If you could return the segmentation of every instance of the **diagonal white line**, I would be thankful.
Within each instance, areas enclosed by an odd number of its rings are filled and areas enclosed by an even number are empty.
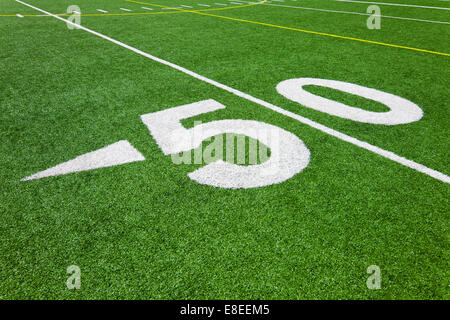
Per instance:
[[[147,53],[107,36],[83,26],[77,24],[19,0],[15,1],[40,12],[53,17],[66,23],[104,39],[136,53],[159,63],[163,64],[200,80],[222,89],[235,95],[260,105],[266,108],[289,117],[327,134],[367,150],[398,163],[446,183],[450,184],[450,177],[440,172],[386,150],[357,139],[316,122],[289,111],[265,101],[203,76],[185,68]]]
[[[364,1],[350,0],[336,0],[334,1],[343,2],[357,3],[368,4],[382,5],[395,6],[412,7],[417,8],[434,9],[443,10],[450,10],[450,8],[441,7],[427,6],[416,5],[406,4],[389,3],[377,2]]]
[[[326,12],[334,13],[349,14],[367,16],[378,16],[378,15],[376,15],[365,13],[347,11],[337,10],[324,9],[316,8],[304,7],[296,6],[282,5],[278,4],[262,3],[264,5],[281,7],[298,9],[315,11]],[[387,18],[414,21],[441,24],[450,24],[450,22],[438,21],[421,19],[413,18],[400,17],[394,16],[380,15],[378,17]],[[245,1],[245,2],[250,3],[252,2]]]

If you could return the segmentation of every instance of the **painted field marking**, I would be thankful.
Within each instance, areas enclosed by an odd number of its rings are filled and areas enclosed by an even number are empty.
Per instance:
[[[144,15],[165,14],[186,13],[190,13],[193,11],[189,10],[175,7],[175,9],[179,9],[179,11],[169,11],[147,12],[139,12],[109,13],[87,14],[80,14],[80,16],[123,16]],[[269,0],[263,0],[258,2],[254,2],[250,4],[245,4],[238,6],[230,6],[226,8],[210,8],[206,9],[196,10],[197,12],[204,11],[220,11],[239,8],[248,7],[261,4],[266,2]],[[47,15],[25,14],[24,17],[50,17]],[[0,14],[0,17],[16,17],[16,14]],[[62,16],[69,16],[71,14],[64,13],[60,14],[55,15]],[[148,3],[144,3],[133,1],[124,0],[125,1],[144,4]],[[153,10],[153,8],[141,7],[146,10]]]
[[[120,10],[124,11],[131,12],[132,10],[125,8],[120,8]]]
[[[298,9],[325,12],[335,13],[348,14],[367,16],[374,16],[374,15],[367,13],[365,13],[346,11],[337,10],[323,9],[316,8],[302,7],[285,5],[275,4],[264,3],[264,5],[274,6],[281,7]],[[404,20],[432,23],[441,24],[450,24],[450,22],[438,21],[421,19],[413,18],[399,17],[393,16],[379,15],[379,17],[386,18]]]
[[[214,4],[219,5],[226,6],[228,4],[216,3]]]
[[[103,13],[107,13],[109,12],[101,9],[95,9],[98,11]]]
[[[413,161],[405,158],[394,153],[350,136],[294,113],[265,101],[203,76],[178,65],[149,54],[105,35],[87,28],[82,25],[78,25],[68,20],[26,3],[19,0],[15,1],[35,10],[53,17],[64,22],[64,23],[74,25],[80,29],[120,46],[156,62],[158,62],[195,78],[247,100],[296,120],[306,125],[316,129],[322,132],[367,150],[405,166],[427,175],[443,182],[450,184],[450,177],[440,172]]]
[[[273,24],[254,21],[217,15],[206,13],[203,11],[193,11],[186,10],[186,12],[189,12],[202,15],[235,21],[248,23],[288,30],[318,35],[336,38],[355,41],[373,44],[396,48],[404,49],[421,52],[440,55],[446,56],[450,56],[450,54],[440,52],[417,48],[374,41],[357,38],[338,35],[308,30],[282,26]],[[165,7],[161,5],[154,4],[132,0],[126,0],[126,1],[135,3],[151,5],[159,7]]]
[[[71,160],[59,164],[55,166],[31,175],[25,178],[21,179],[21,181],[26,181],[67,174],[72,173],[97,169],[108,167],[116,166],[133,162],[144,161],[145,157],[126,140],[122,140],[94,151],[86,153]]]
[[[187,5],[180,5],[181,7],[192,8],[194,7]]]
[[[17,17],[22,18],[23,18],[23,15],[19,14],[16,14]]]
[[[395,6],[411,7],[418,8],[434,9],[443,10],[450,10],[450,8],[439,7],[429,6],[414,5],[408,4],[385,3],[381,2],[371,2],[367,1],[351,0],[336,0],[334,1],[343,2],[357,3],[368,4],[384,5]]]
[[[199,6],[210,7],[210,5],[202,4],[198,4]]]

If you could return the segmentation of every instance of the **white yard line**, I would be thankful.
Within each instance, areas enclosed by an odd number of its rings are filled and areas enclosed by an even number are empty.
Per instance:
[[[179,5],[182,7],[189,8],[194,8],[192,6],[186,5]]]
[[[349,14],[367,16],[374,16],[376,15],[365,13],[355,12],[336,10],[323,9],[315,8],[304,7],[275,4],[261,3],[264,5],[281,7],[299,9],[326,12],[334,13]],[[441,24],[450,24],[450,22],[439,21],[420,19],[414,18],[398,17],[394,16],[380,15],[380,17],[384,18],[395,19],[422,22]]]
[[[124,11],[131,12],[132,10],[125,8],[120,8],[120,10]]]
[[[210,7],[210,5],[202,4],[198,4],[199,6]]]
[[[398,6],[409,7],[422,8],[431,9],[446,10],[450,10],[450,8],[439,7],[429,6],[412,5],[408,4],[385,3],[381,2],[371,2],[367,1],[351,0],[336,0],[334,1],[343,2],[357,3],[370,4],[381,5]]]
[[[218,5],[227,6],[227,4],[217,3],[214,4]]]
[[[103,13],[107,13],[109,12],[101,9],[95,9],[98,11]]]
[[[16,14],[17,17],[22,18],[23,18],[23,15],[19,14]]]
[[[202,81],[266,108],[284,115],[327,134],[342,140],[386,158],[446,183],[450,184],[450,177],[440,172],[413,161],[407,159],[392,152],[383,149],[340,132],[292,112],[265,101],[203,76],[185,68],[142,51],[105,35],[87,28],[82,25],[76,24],[69,20],[60,17],[41,9],[26,3],[19,0],[15,1],[35,10],[60,20],[67,24],[70,24],[78,28],[129,50],[147,58],[165,65],[188,75]]]
[[[144,7],[140,7],[143,9],[148,10],[153,10],[153,8]]]

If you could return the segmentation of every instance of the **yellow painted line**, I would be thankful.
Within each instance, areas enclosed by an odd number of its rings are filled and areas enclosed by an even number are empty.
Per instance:
[[[226,10],[239,8],[252,6],[264,3],[269,0],[263,0],[263,1],[256,3],[237,6],[233,6],[224,8],[211,8],[207,9],[193,10],[177,9],[173,11],[161,12],[143,12],[121,13],[110,13],[82,14],[79,16],[121,16],[144,15],[164,14],[183,13],[187,13],[207,11]],[[47,17],[46,15],[26,14],[25,13],[24,17]],[[4,16],[5,17],[16,17],[16,15],[4,14],[0,14],[0,17]],[[130,2],[141,4],[149,4],[144,2],[132,1],[124,0]],[[63,17],[66,16],[70,16],[73,14],[57,14],[55,15]],[[172,7],[160,6],[158,7],[166,8],[170,8]],[[157,6],[159,5],[155,5],[153,6]]]
[[[235,21],[242,22],[271,27],[287,30],[295,31],[305,33],[318,35],[336,38],[355,41],[397,48],[415,51],[433,54],[445,56],[450,56],[450,54],[440,52],[417,48],[387,43],[369,40],[332,34],[314,31],[295,28],[260,22],[230,17],[211,14],[203,12],[199,12],[202,10],[195,11],[183,10],[184,11],[198,14],[208,16],[224,19]],[[125,1],[155,6],[160,7],[166,7],[161,5],[142,2],[131,0],[127,0]]]
[[[367,43],[374,44],[391,47],[404,49],[428,53],[446,56],[450,56],[450,54],[418,48],[399,45],[386,43],[363,39],[331,34],[308,30],[294,28],[259,22],[223,16],[215,15],[199,12],[197,13],[200,14],[220,18],[242,22],[250,23],[255,24],[277,28],[288,30],[296,31],[306,33],[319,35],[337,38],[356,41]]]
[[[197,10],[176,9],[174,10],[179,10],[174,12],[187,12],[191,13],[194,12],[215,11],[220,10],[220,11],[232,9],[247,7],[263,4],[269,0],[264,0],[259,2],[250,4],[241,5],[237,6],[214,8],[205,9]],[[163,8],[171,8],[173,7],[162,6],[164,5],[153,4],[132,0],[125,0],[125,1],[134,3],[150,5]]]

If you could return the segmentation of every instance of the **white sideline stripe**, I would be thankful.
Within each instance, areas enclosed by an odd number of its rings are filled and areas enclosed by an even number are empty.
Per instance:
[[[127,11],[127,12],[131,12],[132,10],[124,8],[120,8],[120,10]]]
[[[16,14],[17,17],[22,18],[24,17],[20,14]]]
[[[210,5],[202,4],[198,4],[199,6],[210,7]]]
[[[450,8],[439,7],[429,6],[412,5],[408,4],[399,4],[393,3],[373,2],[366,1],[348,0],[336,0],[334,1],[343,2],[359,3],[368,4],[384,5],[397,6],[412,7],[419,8],[434,9],[443,10],[450,10]]]
[[[274,111],[287,116],[320,131],[357,146],[372,152],[429,176],[446,183],[450,183],[450,177],[440,172],[400,156],[392,152],[383,149],[352,137],[294,113],[260,99],[252,96],[208,78],[175,64],[152,55],[107,36],[77,24],[19,0],[15,1],[33,9],[41,12],[64,22],[75,26],[83,30],[127,49],[145,57],[170,67],[214,86],[222,89],[235,95],[255,103]]]
[[[103,13],[107,13],[109,12],[101,9],[95,9],[98,11]]]
[[[143,9],[148,10],[153,10],[153,8],[144,7],[140,7]]]
[[[317,11],[326,12],[337,13],[350,14],[368,16],[378,16],[383,18],[387,18],[405,20],[433,23],[440,24],[450,24],[450,22],[438,21],[428,20],[413,18],[400,17],[392,16],[380,15],[376,15],[365,13],[354,12],[337,10],[322,9],[316,8],[303,7],[293,6],[274,4],[263,3],[263,5],[275,6],[282,7],[299,9]]]

